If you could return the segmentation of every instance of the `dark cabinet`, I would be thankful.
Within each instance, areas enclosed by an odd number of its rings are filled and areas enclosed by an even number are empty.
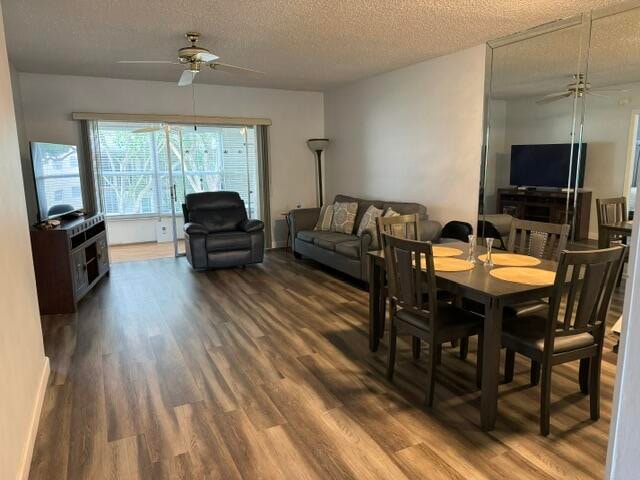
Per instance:
[[[41,314],[58,314],[75,312],[80,299],[97,284],[101,278],[109,274],[109,258],[104,215],[93,215],[93,216],[61,221],[61,226],[50,230],[31,229],[32,250],[40,310]]]
[[[520,190],[510,188],[498,189],[497,212],[509,214],[516,218],[527,220],[561,224],[565,222],[566,211],[569,213],[569,222],[575,216],[575,239],[580,240],[588,238],[589,230],[592,192],[585,190],[579,190],[577,194],[577,201],[574,209],[573,195],[567,211],[567,193],[557,190]]]

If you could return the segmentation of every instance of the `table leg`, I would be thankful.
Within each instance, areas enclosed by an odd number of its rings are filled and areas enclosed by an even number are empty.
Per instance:
[[[380,307],[381,303],[380,299],[381,295],[381,268],[372,256],[369,256],[369,345],[370,351],[375,352],[379,348],[381,318]]]
[[[499,366],[501,343],[501,337],[503,309],[502,303],[496,299],[492,299],[485,304],[485,317],[483,331],[483,353],[482,376],[481,399],[481,425],[483,430],[488,431],[492,430],[495,426],[497,411],[498,390],[499,378]]]

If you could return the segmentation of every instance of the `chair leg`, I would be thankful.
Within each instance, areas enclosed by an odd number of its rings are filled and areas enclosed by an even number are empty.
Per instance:
[[[433,403],[434,393],[435,377],[437,362],[437,358],[438,354],[439,346],[434,343],[430,343],[429,348],[429,359],[427,367],[427,383],[426,388],[425,403],[427,407],[432,407]]]
[[[552,366],[547,364],[542,367],[542,375],[540,405],[540,431],[541,435],[546,436],[550,433],[550,399]]]
[[[482,384],[482,373],[483,351],[483,334],[482,329],[478,336],[477,360],[476,361],[476,383],[478,388],[480,389]]]
[[[442,360],[442,344],[438,344],[435,348],[436,360],[436,365],[440,365]]]
[[[580,391],[585,394],[589,394],[589,375],[591,359],[589,358],[584,358],[580,360],[579,373],[579,379]]]
[[[530,384],[534,386],[539,384],[540,378],[540,363],[534,360],[531,360],[530,380]]]
[[[590,375],[589,383],[590,405],[590,415],[592,420],[598,420],[600,416],[600,381],[601,359],[601,352],[596,357],[592,357],[590,361]]]
[[[412,337],[412,350],[413,358],[417,361],[420,357],[421,343],[420,337]]]
[[[395,363],[396,352],[397,334],[397,330],[392,320],[390,329],[389,340],[388,365],[387,366],[387,377],[390,382],[393,378]]]
[[[379,307],[381,322],[379,334],[379,339],[384,337],[386,318],[387,304],[387,300],[386,295],[383,291],[380,295],[379,303],[380,301]],[[384,282],[384,277],[383,280]]]
[[[461,339],[460,340],[460,348],[459,355],[461,360],[466,360],[468,354],[469,338],[470,337],[465,337]]]
[[[504,372],[504,379],[505,383],[510,383],[513,379],[514,373],[515,355],[515,351],[508,348],[507,347],[506,352]]]

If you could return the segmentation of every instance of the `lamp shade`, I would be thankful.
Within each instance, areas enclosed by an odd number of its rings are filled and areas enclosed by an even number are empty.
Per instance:
[[[315,151],[321,151],[325,150],[329,143],[329,139],[323,138],[317,138],[315,139],[309,139],[307,140],[307,144],[310,150]]]

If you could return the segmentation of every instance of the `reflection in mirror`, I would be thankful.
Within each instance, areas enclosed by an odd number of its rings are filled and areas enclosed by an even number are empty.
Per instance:
[[[640,154],[639,143],[638,118],[640,114],[640,36],[638,28],[640,24],[640,7],[614,14],[594,15],[592,23],[588,76],[589,89],[585,101],[584,140],[589,145],[585,175],[585,183],[592,190],[594,199],[602,199],[624,197],[632,218],[635,207],[638,158]],[[598,224],[595,208],[592,208],[590,237],[596,239],[598,235]]]
[[[485,160],[478,232],[479,236],[494,237],[506,246],[513,218],[552,223],[572,223],[574,219],[573,199],[568,190],[582,179],[577,160],[584,152],[577,146],[580,130],[579,120],[582,107],[580,91],[585,82],[579,74],[584,71],[585,60],[581,55],[588,33],[580,16],[492,45],[492,61],[488,120],[487,151]],[[582,227],[577,236],[587,235],[589,227],[580,225],[583,217],[589,218],[588,212],[580,214],[583,204],[588,205],[592,199],[579,197],[575,231]]]

